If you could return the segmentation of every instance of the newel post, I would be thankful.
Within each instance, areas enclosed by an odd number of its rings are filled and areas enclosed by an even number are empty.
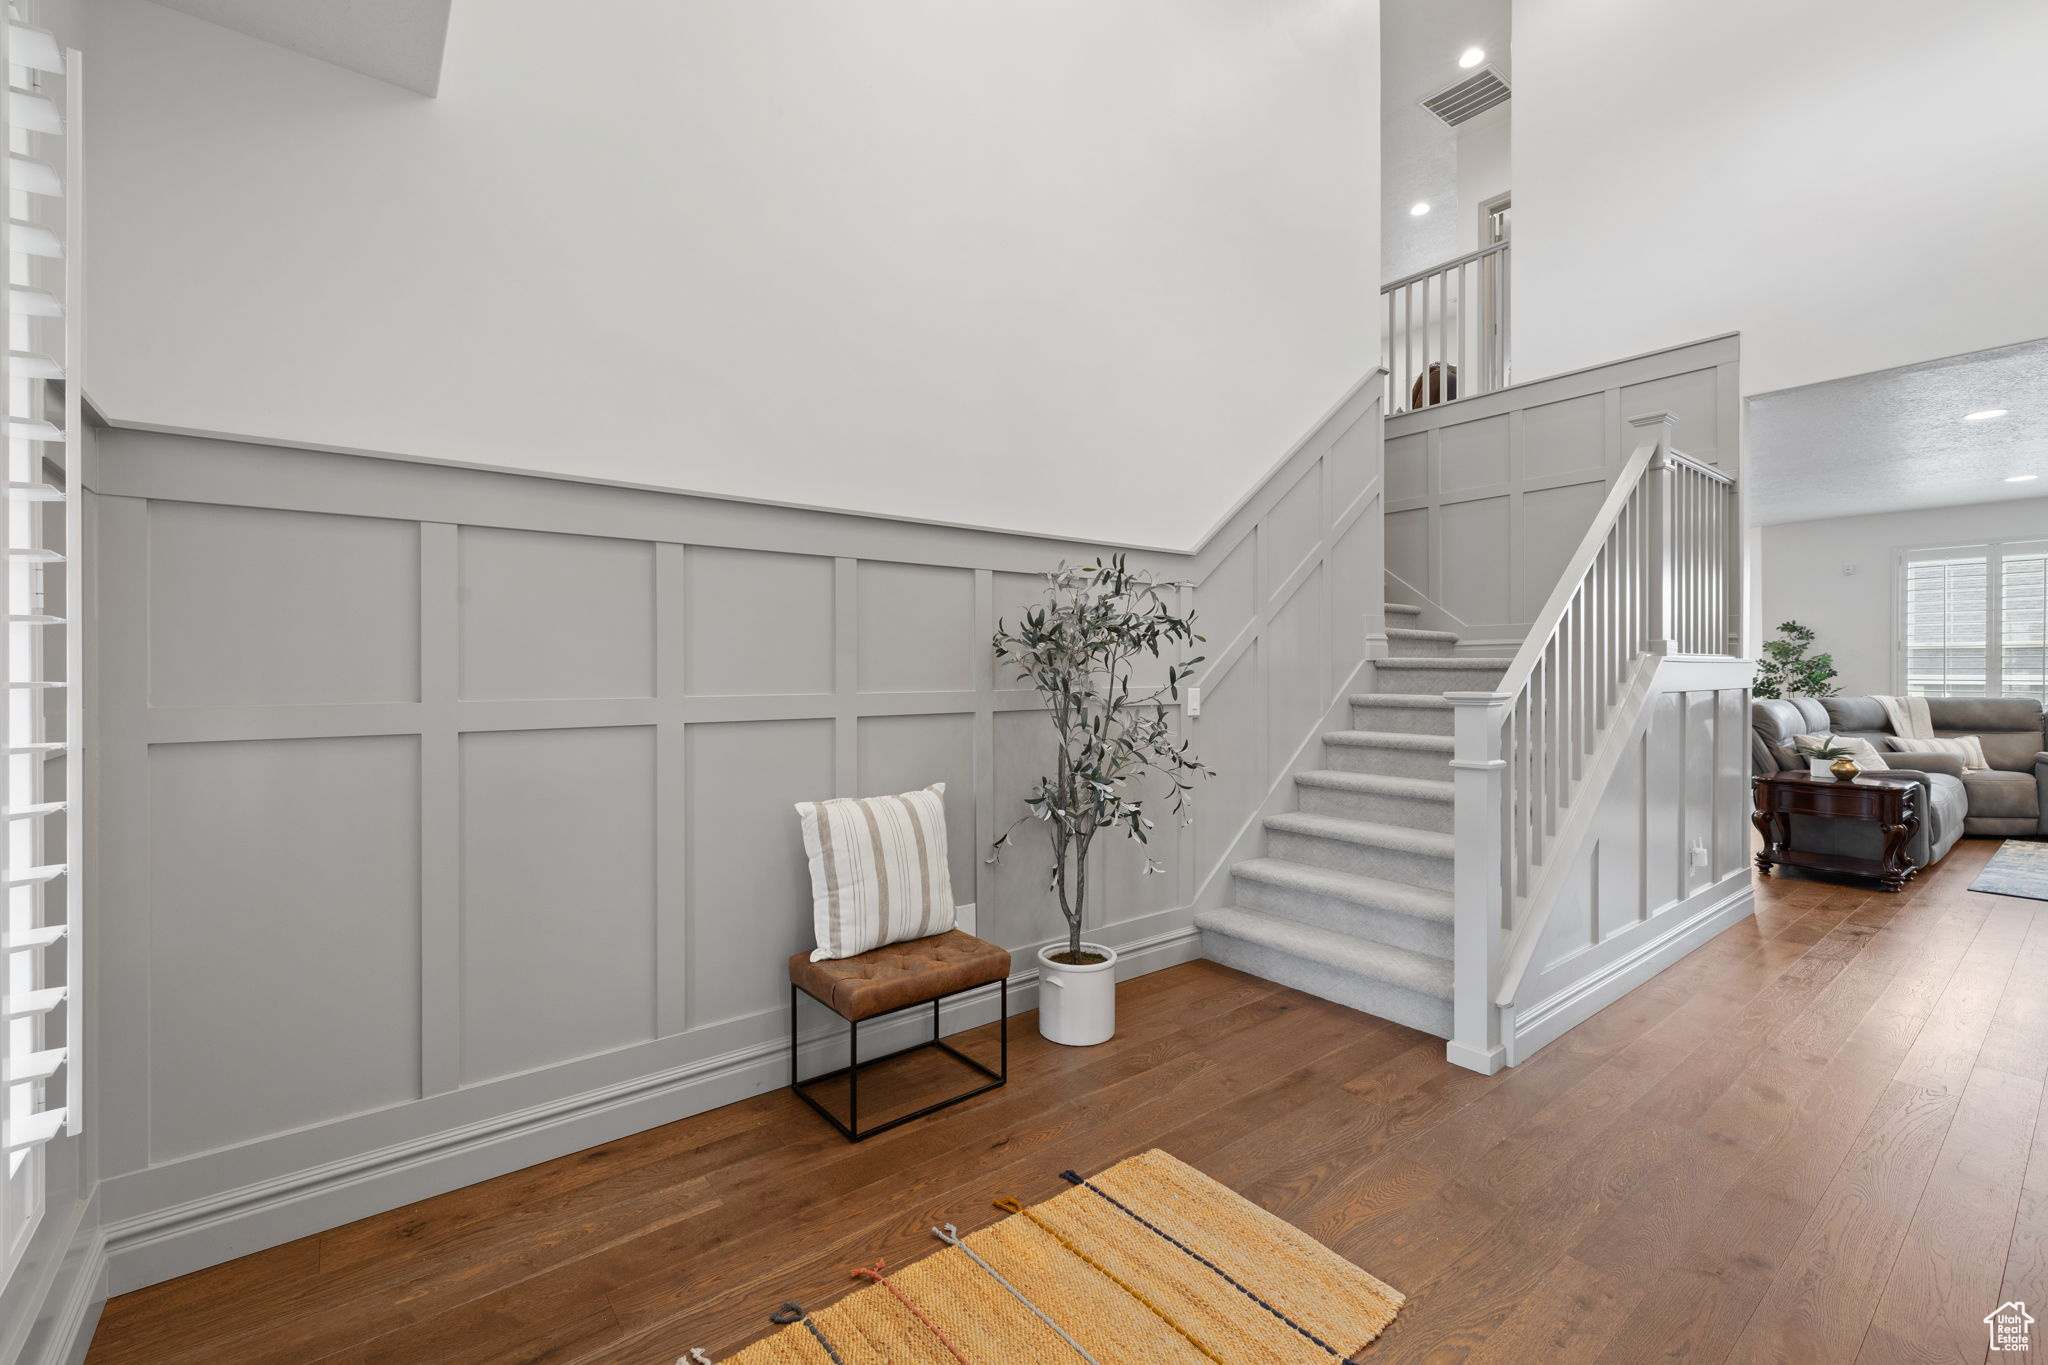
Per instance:
[[[1661,658],[1678,652],[1675,633],[1673,556],[1674,552],[1672,438],[1677,418],[1667,411],[1629,418],[1638,447],[1654,441],[1656,448],[1644,475],[1649,513],[1645,545],[1646,557],[1648,615],[1644,649]]]
[[[1505,846],[1507,788],[1502,732],[1512,694],[1488,692],[1445,693],[1454,710],[1454,874],[1453,1033],[1446,1055],[1451,1062],[1488,1075],[1500,1069],[1504,1056],[1494,995],[1500,978],[1507,917],[1513,900]]]

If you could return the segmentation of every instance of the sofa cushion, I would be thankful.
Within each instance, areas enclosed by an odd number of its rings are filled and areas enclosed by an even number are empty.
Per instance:
[[[2028,699],[1999,697],[1995,698],[1929,698],[1929,718],[1937,733],[1947,732],[1981,734],[1996,732],[2026,732],[2038,737],[2043,733],[2042,703]]]
[[[2035,756],[2044,748],[2043,736],[2038,729],[2018,732],[1983,732],[1978,734],[1989,768],[2016,773],[2029,773],[2033,772]]]
[[[1759,771],[1806,771],[1809,763],[1793,748],[1794,736],[1820,732],[1828,729],[1825,710],[1812,698],[1773,699],[1760,697],[1752,702],[1753,755],[1754,765]]]
[[[2039,794],[2034,774],[1993,770],[1966,772],[1961,780],[1968,793],[1969,815],[1973,818],[2035,819],[2039,813]]]
[[[1836,731],[1888,733],[1891,728],[1883,707],[1871,696],[1854,697],[1838,696],[1823,699],[1821,704],[1829,718],[1829,728]]]
[[[790,981],[849,1020],[858,1021],[1004,979],[1010,971],[1011,957],[1006,950],[957,930],[884,946],[850,958],[814,961],[803,951],[789,958]]]

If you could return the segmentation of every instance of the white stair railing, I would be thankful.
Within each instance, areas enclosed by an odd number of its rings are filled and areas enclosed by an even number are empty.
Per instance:
[[[1661,413],[1631,420],[1641,439],[1496,691],[1453,693],[1456,866],[1453,1061],[1488,1072],[1500,1065],[1499,1006],[1510,1001],[1619,757],[1659,661],[1681,653],[1725,657],[1741,648],[1740,526],[1733,479],[1670,448],[1674,417]]]
[[[1384,285],[1388,389],[1385,411],[1390,414],[1496,391],[1509,384],[1508,316],[1510,289],[1510,243],[1502,241]]]

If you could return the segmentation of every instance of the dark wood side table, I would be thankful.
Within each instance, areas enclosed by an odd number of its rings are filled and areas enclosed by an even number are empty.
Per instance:
[[[1753,777],[1756,810],[1751,819],[1764,840],[1764,849],[1755,856],[1758,872],[1768,875],[1777,864],[1879,878],[1886,890],[1897,893],[1916,870],[1907,860],[1906,847],[1921,823],[1919,783],[1913,779],[1861,776],[1848,781],[1815,777],[1807,773],[1785,772]],[[1793,815],[1811,819],[1852,819],[1876,822],[1883,834],[1882,857],[1872,860],[1837,854],[1806,851],[1786,847]]]

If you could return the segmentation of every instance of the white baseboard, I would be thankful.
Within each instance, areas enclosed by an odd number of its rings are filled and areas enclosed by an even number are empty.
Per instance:
[[[1494,1074],[1505,1065],[1505,1048],[1499,1045],[1484,1049],[1476,1049],[1452,1039],[1446,1045],[1446,1060],[1455,1065],[1486,1075]]]
[[[789,1054],[786,1040],[778,1039],[475,1124],[437,1133],[117,1223],[105,1229],[106,1278],[112,1293],[121,1293],[670,1122],[788,1085]],[[1115,946],[1120,980],[1199,958],[1199,934],[1190,924]],[[844,1024],[805,1031],[798,1050],[806,1075],[844,1064]],[[993,987],[965,994],[942,1010],[942,1026],[948,1034],[994,1020],[998,993]],[[863,1044],[879,1053],[916,1041],[930,1025],[921,1012],[863,1030]],[[1010,977],[1011,1015],[1036,1007],[1036,964]]]
[[[1660,918],[1671,921],[1630,951],[1527,1008],[1508,1007],[1502,1010],[1502,1032],[1507,1064],[1519,1065],[1536,1051],[1692,951],[1697,946],[1753,912],[1754,894],[1749,868],[1744,868],[1665,912]]]

